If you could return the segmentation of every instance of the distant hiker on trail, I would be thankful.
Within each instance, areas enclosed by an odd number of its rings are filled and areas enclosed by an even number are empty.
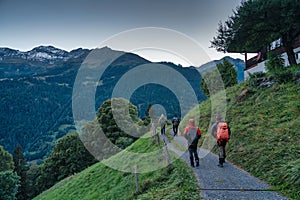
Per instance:
[[[178,117],[176,116],[178,115],[175,115],[172,120],[173,127],[174,137],[176,136],[178,132],[178,128],[180,121]]]
[[[219,162],[218,166],[221,167],[223,167],[223,163],[225,162],[226,154],[225,147],[230,138],[230,135],[231,133],[229,125],[224,121],[222,121],[222,117],[219,115],[217,115],[216,118],[216,122],[212,125],[211,129],[211,133],[214,137],[216,140],[218,148],[219,154]]]
[[[187,140],[188,144],[188,148],[190,159],[190,163],[193,168],[194,166],[194,159],[196,163],[197,168],[199,165],[199,157],[197,152],[197,148],[198,140],[199,140],[201,136],[201,132],[199,128],[200,127],[195,126],[195,121],[194,119],[190,119],[189,122],[189,126],[185,128],[184,132],[184,136]]]
[[[161,128],[161,135],[164,135],[165,134],[165,130],[166,120],[167,120],[165,116],[163,115],[165,114],[162,114],[159,119],[158,122]]]
[[[153,138],[156,134],[156,125],[153,121],[151,124],[151,128],[152,136]]]

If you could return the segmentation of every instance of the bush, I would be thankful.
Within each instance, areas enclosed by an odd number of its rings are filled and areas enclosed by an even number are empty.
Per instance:
[[[273,74],[271,75],[275,80],[276,82],[281,83],[296,82],[300,79],[300,65],[293,65],[295,66],[290,66],[283,68],[285,69],[274,71]]]
[[[259,87],[259,86],[266,77],[266,74],[262,72],[256,72],[252,74],[248,73],[249,77],[249,81],[248,84],[251,89],[255,89]]]
[[[294,76],[293,72],[292,72],[288,70],[282,70],[284,71],[280,71],[274,72],[274,74],[273,75],[276,82],[281,83],[287,83],[292,81]]]
[[[267,69],[270,73],[272,73],[283,70],[284,68],[284,59],[280,56],[282,55],[274,55],[271,53],[269,53],[268,56],[268,62],[267,60],[265,64]]]

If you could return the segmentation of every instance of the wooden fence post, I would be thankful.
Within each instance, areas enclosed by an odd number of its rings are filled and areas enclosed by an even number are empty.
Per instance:
[[[135,165],[134,170],[135,177],[136,187],[136,193],[140,192],[139,191],[138,180],[138,170],[137,165]]]
[[[159,148],[160,146],[160,139],[159,132],[155,135],[157,135],[157,140]]]
[[[166,158],[167,164],[168,165],[170,165],[171,161],[170,160],[170,156],[167,148],[167,144],[164,139],[164,145],[163,150]]]

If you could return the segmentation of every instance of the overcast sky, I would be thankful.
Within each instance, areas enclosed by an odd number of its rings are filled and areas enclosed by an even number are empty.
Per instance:
[[[198,43],[212,60],[221,58],[227,55],[237,58],[244,58],[239,54],[227,54],[219,53],[214,49],[209,48],[210,42],[215,35],[220,20],[224,22],[229,16],[233,14],[233,10],[240,4],[241,0],[135,0],[51,0],[47,1],[37,0],[0,0],[0,47],[7,47],[23,51],[27,51],[39,45],[51,45],[69,51],[78,47],[93,49],[91,48],[101,47],[101,43],[105,40],[123,32],[137,28],[150,27],[155,27],[173,30],[188,37]],[[153,50],[149,55],[148,59],[152,60],[173,59],[166,54],[165,55],[157,53],[156,58]],[[163,42],[164,38],[157,36],[151,39]],[[141,52],[142,56],[147,57],[147,51]],[[174,45],[178,42],[174,40]]]

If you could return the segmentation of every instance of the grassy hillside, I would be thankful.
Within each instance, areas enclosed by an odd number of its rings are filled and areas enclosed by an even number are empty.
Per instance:
[[[300,131],[299,127],[300,123],[300,85],[295,83],[275,84],[269,88],[253,89],[248,88],[248,81],[226,90],[227,109],[226,118],[230,125],[232,132],[231,139],[227,147],[228,159],[250,173],[274,186],[274,189],[279,191],[292,199],[300,199],[300,195],[299,191],[300,185]],[[205,135],[202,139],[208,137],[207,130],[210,126],[211,114],[211,108],[210,99],[200,104],[201,117],[199,125]],[[188,118],[196,116],[196,108],[182,121],[186,124]],[[238,100],[237,97],[247,88],[249,89],[248,93]]]
[[[44,192],[34,199],[53,200],[63,200],[80,199],[84,200],[107,199],[200,199],[200,192],[199,187],[191,169],[181,160],[177,160],[168,167],[165,167],[155,171],[146,173],[141,173],[138,175],[139,181],[139,192],[136,192],[136,186],[134,173],[118,171],[108,167],[101,163],[98,163],[81,172],[63,180],[48,190]],[[149,152],[153,152],[159,149],[157,145],[150,139],[141,138],[128,148],[127,150],[133,152],[138,152],[142,153]],[[111,158],[114,159],[121,157],[117,155]]]
[[[300,199],[299,189],[300,187],[300,133],[299,129],[300,119],[300,84],[290,83],[280,84],[276,84],[268,88],[252,89],[248,87],[247,81],[226,90],[226,98],[227,106],[226,119],[229,123],[232,131],[231,139],[227,147],[228,159],[229,160],[252,174],[273,186],[273,189],[278,191],[291,199]],[[132,173],[117,171],[107,167],[100,163],[94,165],[81,173],[77,174],[62,181],[49,190],[40,195],[35,199],[158,199],[200,199],[199,190],[192,172],[190,168],[180,160],[176,160],[172,165],[153,172],[139,174],[140,188],[140,192],[136,193],[135,188],[134,174]],[[182,120],[180,130],[187,124],[187,120],[191,117],[196,118],[199,107],[201,112],[199,125],[203,134],[200,144],[202,144],[203,139],[208,138],[207,131],[210,127],[211,113],[211,105],[210,98],[193,110]],[[141,138],[126,150],[133,152],[153,152],[159,148],[148,139]],[[106,163],[112,164],[116,160],[122,156],[122,154],[118,154]],[[246,89],[250,89],[244,96],[237,98]],[[127,159],[124,164],[124,170],[128,165],[128,159],[133,159],[133,157]],[[155,161],[149,159],[150,163]],[[143,166],[145,170],[148,166]]]

